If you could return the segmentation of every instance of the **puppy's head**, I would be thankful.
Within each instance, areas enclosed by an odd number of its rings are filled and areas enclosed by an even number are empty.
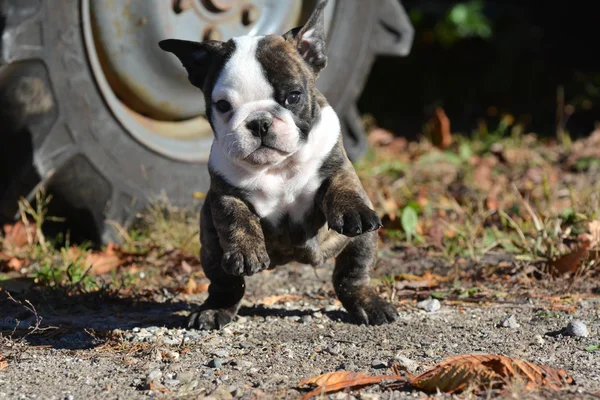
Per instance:
[[[215,133],[215,145],[221,150],[222,155],[251,168],[258,168],[278,164],[299,150],[307,140],[312,127],[318,120],[320,112],[318,101],[319,95],[315,87],[315,81],[320,71],[326,66],[324,16],[325,1],[320,2],[312,15],[303,27],[293,29],[284,35],[271,35],[259,37],[243,36],[225,42],[215,41],[195,42],[170,39],[159,42],[161,48],[176,55],[187,70],[190,82],[202,90],[206,101],[206,114]]]

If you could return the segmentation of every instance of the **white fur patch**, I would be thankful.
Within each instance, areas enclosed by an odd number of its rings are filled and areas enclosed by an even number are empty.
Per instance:
[[[262,66],[258,61],[256,57],[256,52],[259,41],[264,37],[261,36],[244,36],[233,39],[235,46],[235,50],[232,56],[224,66],[213,88],[212,97],[213,103],[221,100],[225,100],[229,101],[234,109],[244,104],[261,100],[273,99],[274,90],[266,77]]]
[[[250,169],[238,164],[229,157],[222,153],[221,147],[213,144],[209,164],[218,173],[229,183],[250,193],[249,199],[259,216],[275,223],[288,213],[293,221],[299,222],[314,203],[315,195],[323,180],[319,175],[319,170],[324,160],[336,144],[340,135],[340,122],[333,108],[327,106],[321,110],[320,120],[309,133],[307,142],[292,155],[279,164],[259,169]]]

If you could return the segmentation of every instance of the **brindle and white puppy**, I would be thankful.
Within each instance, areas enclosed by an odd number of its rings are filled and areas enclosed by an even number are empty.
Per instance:
[[[159,42],[161,48],[176,55],[187,70],[191,83],[203,91],[207,105],[206,114],[215,134],[209,160],[211,183],[201,214],[201,263],[210,283],[208,300],[189,317],[189,327],[217,329],[230,322],[237,312],[245,290],[244,277],[293,261],[319,266],[332,257],[336,258],[333,282],[337,296],[356,322],[377,325],[393,321],[397,314],[393,306],[379,297],[369,286],[369,270],[376,261],[377,243],[376,231],[381,225],[344,150],[338,117],[315,86],[318,74],[326,65],[324,19],[325,1],[320,3],[306,24],[281,36],[240,37],[224,42],[217,41],[193,42],[170,39]]]

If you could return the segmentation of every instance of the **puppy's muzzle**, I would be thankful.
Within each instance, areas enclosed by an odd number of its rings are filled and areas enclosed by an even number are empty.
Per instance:
[[[269,131],[273,123],[272,117],[267,113],[253,113],[246,121],[246,127],[255,137],[262,138],[269,133]]]

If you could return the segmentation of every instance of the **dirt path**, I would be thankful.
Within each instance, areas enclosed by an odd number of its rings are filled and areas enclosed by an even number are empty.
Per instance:
[[[584,351],[586,347],[598,343],[600,299],[592,298],[579,301],[574,314],[550,311],[533,301],[506,304],[500,302],[484,305],[477,303],[443,301],[440,311],[429,313],[416,308],[413,301],[398,303],[399,319],[394,324],[381,327],[354,326],[345,322],[345,314],[331,297],[330,266],[315,270],[307,266],[292,265],[249,279],[246,301],[237,320],[219,332],[186,331],[175,328],[188,312],[187,304],[179,301],[141,303],[136,306],[112,301],[99,302],[92,308],[43,314],[43,325],[62,327],[27,337],[30,346],[19,345],[16,337],[3,343],[2,352],[9,360],[8,366],[0,371],[0,398],[87,399],[196,398],[210,395],[214,398],[299,398],[303,393],[294,388],[301,379],[338,369],[376,374],[389,374],[388,364],[399,362],[411,370],[419,372],[449,356],[477,352],[498,353],[569,370],[578,384],[567,393],[556,394],[556,398],[583,398],[582,392],[597,392],[600,388],[600,353]],[[393,391],[375,385],[354,393],[333,395],[332,398],[389,399],[422,397],[422,393],[400,389]],[[573,318],[584,320],[591,334],[588,338],[552,337],[545,333],[560,330]],[[28,314],[19,306],[7,307],[4,301],[2,315],[24,319]],[[502,328],[496,325],[512,312],[520,327]],[[200,303],[205,295],[198,295],[193,300]],[[110,331],[113,339],[105,340]]]

